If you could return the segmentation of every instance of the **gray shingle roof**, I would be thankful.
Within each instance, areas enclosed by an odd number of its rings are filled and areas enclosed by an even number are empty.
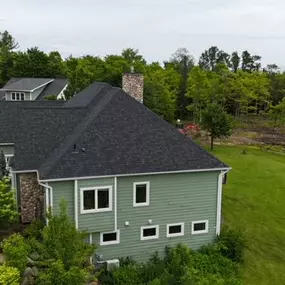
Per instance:
[[[112,87],[108,84],[94,83],[66,103],[60,103],[49,101],[36,101],[39,105],[25,105],[20,102],[12,107],[14,114],[9,114],[9,106],[5,104],[14,102],[0,102],[0,120],[7,122],[4,133],[0,131],[0,142],[15,142],[15,157],[13,166],[15,170],[26,170],[39,169],[40,179],[49,179],[91,176],[130,174],[218,168],[223,168],[227,166],[197,145],[190,139],[185,137],[173,127],[120,89]]]
[[[36,99],[37,100],[44,100],[45,96],[52,95],[56,95],[56,96],[60,94],[60,93],[68,83],[68,80],[66,79],[54,79],[54,81],[48,84],[41,93]]]
[[[50,82],[54,79],[50,78],[11,78],[5,85],[2,89],[6,90],[15,91],[32,91],[32,90]]]

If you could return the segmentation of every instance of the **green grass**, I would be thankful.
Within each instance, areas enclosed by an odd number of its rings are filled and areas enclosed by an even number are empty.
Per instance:
[[[255,285],[268,284],[285,284],[285,157],[280,155],[269,153],[249,147],[246,155],[241,154],[242,148],[234,147],[216,147],[214,154],[228,164],[233,168],[228,176],[228,184],[224,187],[223,198],[223,214],[226,224],[235,229],[241,230],[244,234],[247,240],[247,248],[245,254],[245,261],[241,273],[245,284]]]

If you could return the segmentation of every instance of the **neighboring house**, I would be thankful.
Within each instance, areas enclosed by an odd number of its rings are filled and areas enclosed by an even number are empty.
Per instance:
[[[124,74],[123,88],[130,96],[120,88],[116,88],[104,83],[94,83],[68,101],[0,102],[0,119],[1,123],[0,146],[7,156],[13,155],[10,164],[12,171],[12,184],[17,190],[17,201],[23,222],[29,222],[40,215],[50,206],[55,214],[59,213],[59,204],[62,197],[67,203],[67,211],[78,229],[89,232],[89,242],[99,244],[94,257],[94,263],[129,256],[136,260],[143,261],[156,251],[162,254],[166,246],[174,246],[178,243],[184,243],[194,249],[214,241],[221,228],[222,177],[230,168],[196,144],[147,108],[142,103],[143,78],[140,74]]]
[[[68,85],[68,79],[37,78],[11,78],[0,91],[0,100],[13,101],[22,101],[41,100],[45,100],[45,96],[54,95],[59,99],[64,98],[64,91]]]

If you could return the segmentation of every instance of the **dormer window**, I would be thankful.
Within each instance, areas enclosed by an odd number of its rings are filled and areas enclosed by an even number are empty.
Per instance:
[[[20,101],[25,100],[25,93],[19,92],[12,92],[11,95],[11,100],[16,101]]]

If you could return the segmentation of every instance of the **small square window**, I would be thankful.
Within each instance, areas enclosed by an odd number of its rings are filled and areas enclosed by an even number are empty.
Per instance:
[[[20,93],[16,93],[16,100],[20,100]]]
[[[148,206],[149,204],[149,182],[135,182],[133,186],[133,205],[134,207],[143,206]]]
[[[141,240],[145,240],[156,239],[159,237],[159,226],[147,226],[145,227],[141,227]]]
[[[120,232],[118,231],[114,231],[116,232],[101,233],[100,236],[100,245],[104,245],[117,244],[120,242]]]
[[[26,94],[22,93],[20,95],[20,100],[25,100],[25,95]]]
[[[208,233],[208,221],[206,220],[204,221],[200,221],[192,222],[192,234],[197,234]]]
[[[183,236],[184,234],[184,223],[179,223],[175,224],[168,224],[167,227],[167,237],[172,237]]]
[[[12,100],[16,100],[16,95],[13,91],[11,94],[12,98],[11,96]]]

